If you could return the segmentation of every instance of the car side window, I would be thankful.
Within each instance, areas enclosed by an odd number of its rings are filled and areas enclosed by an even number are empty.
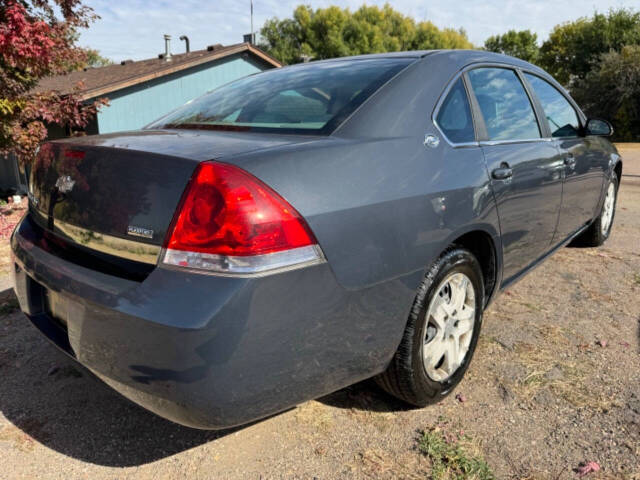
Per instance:
[[[436,118],[438,125],[446,137],[453,143],[460,143],[475,142],[475,137],[474,130],[470,106],[466,91],[461,78],[456,81],[443,102]]]
[[[546,81],[535,75],[524,73],[531,87],[537,96],[542,106],[553,137],[574,137],[579,135],[580,125],[578,114],[570,103],[556,88]]]
[[[516,73],[512,69],[486,67],[474,69],[468,72],[469,79],[484,119],[489,139],[494,141],[535,139],[541,137],[540,131],[531,102],[523,86]]]

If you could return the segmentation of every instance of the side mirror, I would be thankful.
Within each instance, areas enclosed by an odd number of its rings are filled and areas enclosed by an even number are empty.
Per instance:
[[[606,136],[611,136],[613,133],[613,128],[611,124],[607,121],[602,119],[593,118],[588,120],[585,129],[587,135]]]

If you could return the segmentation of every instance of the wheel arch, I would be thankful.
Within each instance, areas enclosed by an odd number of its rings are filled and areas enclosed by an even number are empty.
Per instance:
[[[616,175],[619,183],[621,182],[622,172],[622,167],[623,167],[622,163],[623,163],[621,159],[619,159],[616,163],[613,168],[613,171]]]
[[[491,233],[486,229],[477,228],[460,233],[452,239],[449,245],[456,245],[467,249],[474,255],[480,264],[482,270],[485,289],[484,305],[487,306],[497,291],[500,283],[502,262],[497,235]]]

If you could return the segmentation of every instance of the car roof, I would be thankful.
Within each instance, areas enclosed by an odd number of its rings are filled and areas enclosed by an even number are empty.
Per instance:
[[[511,56],[484,50],[438,50],[433,52],[433,54],[440,55],[445,55],[458,63],[465,65],[475,63],[502,63],[520,67],[541,72],[545,72],[541,68],[537,66],[518,58]]]
[[[436,52],[436,50],[416,50],[414,51],[410,51],[390,52],[370,54],[365,54],[353,56],[346,56],[315,60],[308,62],[286,65],[286,68],[299,67],[307,65],[323,63],[345,62],[372,59],[397,58],[409,58],[418,59]]]
[[[337,57],[320,61],[328,61],[353,60],[375,58],[396,58],[400,57],[411,58],[420,58],[429,55],[439,50],[415,50],[413,51],[403,51],[389,52],[369,54],[365,54],[353,56],[345,57]]]
[[[346,62],[345,61],[381,58],[413,58],[418,59],[435,55],[445,55],[462,67],[468,64],[485,62],[490,63],[502,63],[517,66],[542,73],[547,73],[540,68],[536,66],[518,58],[498,53],[481,50],[443,49],[439,50],[421,50],[368,54],[346,57],[339,57],[323,60],[317,60],[310,63]],[[304,63],[295,65],[306,65]]]

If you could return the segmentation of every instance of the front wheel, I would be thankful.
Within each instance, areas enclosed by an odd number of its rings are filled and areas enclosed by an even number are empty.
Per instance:
[[[450,392],[461,380],[468,366],[476,346],[481,326],[484,297],[484,290],[481,267],[473,254],[464,248],[452,247],[446,251],[429,269],[419,288],[399,347],[386,371],[375,378],[377,383],[389,393],[413,405],[422,406],[439,401]]]
[[[605,197],[600,214],[593,222],[586,231],[577,238],[575,243],[580,246],[595,247],[602,245],[608,238],[610,234],[614,219],[617,200],[618,184],[618,179],[615,173],[612,173],[606,189]]]

